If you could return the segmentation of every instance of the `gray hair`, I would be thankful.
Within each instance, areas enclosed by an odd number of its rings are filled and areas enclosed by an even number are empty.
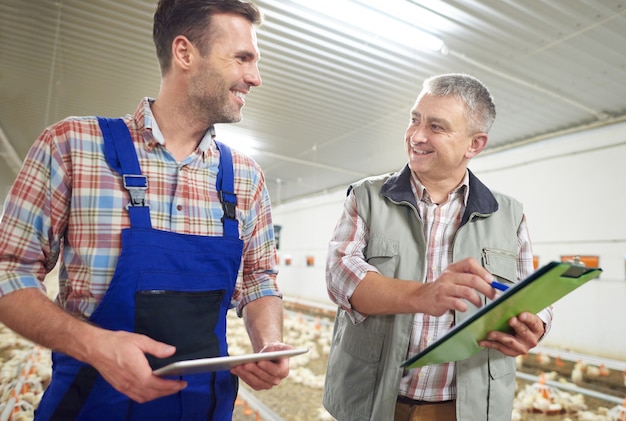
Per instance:
[[[492,95],[485,85],[481,81],[476,78],[466,74],[456,73],[451,73],[431,77],[425,80],[421,91],[418,97],[418,102],[424,95],[437,96],[454,96],[462,100],[465,105],[468,121],[468,129],[473,133],[483,132],[487,134],[496,118],[496,110]]]

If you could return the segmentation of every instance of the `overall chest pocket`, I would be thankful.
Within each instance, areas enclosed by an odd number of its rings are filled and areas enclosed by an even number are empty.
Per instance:
[[[141,289],[135,292],[135,308],[134,329],[136,333],[144,334],[155,340],[175,346],[177,351],[173,356],[162,359],[147,355],[148,360],[152,368],[156,369],[173,362],[187,359],[204,358],[220,356],[220,338],[224,335],[218,333],[217,327],[225,323],[219,323],[222,315],[226,310],[222,310],[222,306],[225,290],[221,289],[212,290],[205,284],[206,276],[201,276],[198,285],[202,285],[205,289],[181,291],[174,288],[162,288],[163,282],[158,282],[160,289]],[[161,273],[151,276],[178,278],[185,276],[189,282],[189,275],[177,273]]]

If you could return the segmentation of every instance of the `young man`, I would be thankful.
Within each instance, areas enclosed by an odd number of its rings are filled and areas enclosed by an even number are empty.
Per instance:
[[[276,261],[270,203],[262,171],[254,161],[214,140],[213,124],[238,122],[249,90],[261,84],[255,25],[261,24],[262,14],[252,3],[236,0],[160,0],[154,18],[154,40],[163,78],[157,99],[144,98],[133,115],[113,120],[90,117],[68,118],[46,129],[32,147],[8,197],[0,226],[0,321],[24,336],[53,350],[53,377],[36,414],[36,419],[138,419],[231,420],[238,376],[256,389],[270,389],[288,375],[288,360],[244,364],[228,371],[163,379],[152,374],[154,369],[176,360],[227,355],[226,312],[233,304],[244,318],[254,351],[287,349],[292,347],[282,343],[282,300],[276,282]],[[59,293],[55,304],[44,295],[43,279],[59,261]]]
[[[427,79],[411,112],[404,141],[409,163],[397,173],[368,178],[352,185],[329,247],[327,282],[330,298],[339,305],[325,384],[324,406],[339,420],[458,420],[467,421],[510,420],[515,386],[515,356],[523,354],[536,345],[551,322],[551,309],[545,310],[540,316],[524,313],[510,319],[511,333],[491,332],[488,339],[479,344],[487,348],[465,361],[405,370],[400,367],[401,363],[433,342],[496,294],[490,283],[495,276],[503,283],[516,283],[533,271],[531,247],[521,203],[507,196],[492,192],[467,169],[469,161],[486,147],[489,130],[495,118],[495,107],[488,89],[475,78],[460,74],[448,74]]]

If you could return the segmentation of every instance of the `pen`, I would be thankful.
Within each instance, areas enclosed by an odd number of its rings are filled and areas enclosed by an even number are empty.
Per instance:
[[[509,287],[506,285],[501,283],[494,280],[494,281],[491,282],[491,286],[496,289],[502,291],[506,291]]]

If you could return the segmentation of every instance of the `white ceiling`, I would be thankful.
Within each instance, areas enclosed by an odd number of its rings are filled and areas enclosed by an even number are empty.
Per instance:
[[[483,80],[495,96],[498,115],[490,136],[490,151],[541,140],[560,132],[626,120],[626,0],[410,0],[363,1],[363,12],[343,12],[350,0],[257,0],[267,19],[258,31],[263,85],[249,95],[241,124],[218,127],[218,137],[236,147],[243,144],[255,147],[254,157],[264,169],[274,204],[345,186],[360,177],[399,169],[405,162],[402,143],[409,110],[424,78],[442,72],[467,72]],[[0,157],[0,194],[6,192],[15,175],[17,164],[44,127],[68,115],[122,116],[133,111],[141,98],[158,94],[159,72],[151,37],[151,21],[155,4],[154,0],[0,0]],[[387,38],[406,21],[444,41],[444,52],[423,49],[413,36],[399,43]],[[368,24],[366,8],[375,8],[382,3],[381,20]],[[400,5],[412,8],[395,17],[397,24],[388,24],[382,16],[391,16]]]

